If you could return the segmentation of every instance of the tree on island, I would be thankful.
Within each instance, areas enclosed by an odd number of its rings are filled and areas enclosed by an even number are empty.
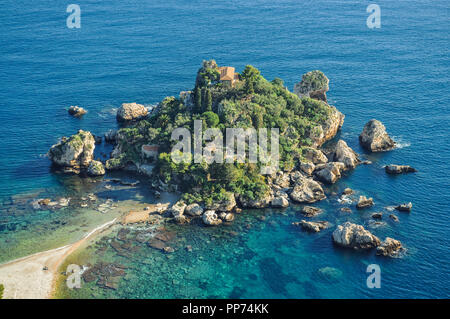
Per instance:
[[[198,86],[197,85],[194,91],[194,99],[195,111],[196,113],[200,113],[202,108],[202,92],[200,87]]]
[[[212,97],[211,90],[209,89],[207,89],[205,95],[205,102],[204,107],[206,112],[211,112],[212,110]]]

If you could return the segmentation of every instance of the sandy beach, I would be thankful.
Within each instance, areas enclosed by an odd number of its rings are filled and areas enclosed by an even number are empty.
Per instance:
[[[94,229],[88,233],[81,239],[75,243],[54,249],[38,253],[11,261],[4,264],[0,265],[0,281],[5,287],[3,299],[46,299],[51,297],[53,286],[57,273],[59,267],[66,257],[86,241],[92,238],[112,225],[116,222],[116,218]]]

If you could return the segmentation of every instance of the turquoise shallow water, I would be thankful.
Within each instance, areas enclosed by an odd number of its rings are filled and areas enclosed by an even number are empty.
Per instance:
[[[122,283],[119,297],[231,296],[281,298],[339,297],[430,298],[449,296],[448,253],[450,247],[449,186],[448,172],[450,159],[449,134],[449,9],[447,1],[378,1],[382,11],[382,27],[378,31],[366,28],[366,1],[229,1],[225,4],[206,1],[156,1],[110,2],[78,1],[82,11],[82,29],[70,30],[65,27],[66,3],[62,1],[40,1],[31,5],[27,1],[5,1],[0,11],[0,81],[0,197],[2,201],[0,216],[3,224],[16,225],[0,231],[0,261],[20,256],[14,245],[15,239],[32,241],[34,231],[49,232],[44,238],[51,238],[54,219],[48,214],[17,210],[10,197],[39,190],[51,196],[89,192],[89,186],[50,172],[48,161],[43,155],[60,136],[71,134],[81,128],[100,135],[115,125],[114,111],[122,102],[155,103],[164,97],[192,87],[195,74],[203,58],[215,58],[219,64],[233,65],[240,69],[250,63],[258,67],[266,78],[281,77],[290,88],[309,70],[320,69],[330,78],[329,100],[347,116],[340,136],[359,153],[364,154],[356,140],[365,122],[372,118],[380,119],[402,147],[392,152],[367,156],[375,164],[360,167],[328,191],[350,187],[375,198],[375,212],[400,202],[412,201],[415,207],[410,215],[398,214],[401,222],[372,230],[381,238],[388,235],[402,241],[409,251],[403,258],[388,260],[336,249],[330,242],[331,229],[315,236],[295,231],[288,225],[299,216],[274,213],[263,222],[254,219],[255,227],[247,231],[239,229],[240,219],[235,226],[241,235],[230,239],[222,236],[211,245],[201,245],[188,256],[161,257],[161,272],[145,271]],[[329,200],[319,203],[328,212],[323,217],[335,224],[349,219],[370,227],[367,214],[354,212],[351,216],[340,215],[335,197],[329,195]],[[365,287],[366,265],[374,262],[380,264],[382,271],[382,289],[370,290]],[[420,173],[394,177],[385,175],[382,166],[389,163],[408,164],[417,168]],[[339,269],[345,279],[329,284],[313,277],[317,270],[325,265]],[[90,112],[82,120],[69,117],[66,108],[71,105],[81,105]],[[29,252],[57,244],[54,240],[40,238],[42,244],[19,250]],[[183,263],[189,263],[188,272],[199,269],[190,281],[187,275],[174,275]],[[144,250],[141,255],[137,254],[135,264],[160,252]],[[59,220],[76,224],[76,214],[62,213]],[[198,233],[181,235],[194,241],[193,237],[204,238],[203,232],[222,232],[203,229]],[[64,242],[80,235],[79,231],[58,240]],[[95,216],[90,216],[88,224],[100,222]],[[208,256],[199,263],[196,254]]]

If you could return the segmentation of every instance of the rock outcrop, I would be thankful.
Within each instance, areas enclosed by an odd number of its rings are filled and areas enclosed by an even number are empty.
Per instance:
[[[411,202],[408,203],[402,204],[401,204],[395,207],[395,209],[400,210],[398,211],[410,212],[412,210],[412,206],[413,206]]]
[[[184,213],[187,215],[192,216],[201,216],[203,213],[203,209],[199,204],[195,203],[186,206]]]
[[[384,125],[378,120],[372,119],[365,125],[362,132],[359,137],[359,140],[362,147],[371,152],[375,152],[386,151],[393,149],[395,147],[395,143],[388,134]]]
[[[357,209],[363,209],[368,208],[374,205],[373,198],[368,198],[364,196],[360,196],[358,202],[356,206]]]
[[[147,116],[148,112],[147,108],[143,105],[135,103],[123,103],[117,112],[117,120],[121,122],[123,122],[139,120]]]
[[[117,134],[117,130],[110,129],[109,131],[104,134],[105,141],[106,143],[115,144],[116,142]]]
[[[263,208],[268,207],[273,199],[273,194],[270,192],[266,192],[261,198],[253,199],[246,198],[243,196],[239,196],[239,201],[242,207],[245,208]]]
[[[219,201],[216,201],[211,204],[206,206],[207,211],[208,210],[212,210],[222,212],[231,211],[236,205],[235,197],[233,193],[228,192],[223,196],[227,197]]]
[[[349,147],[345,141],[341,140],[339,140],[336,145],[333,154],[333,161],[338,162],[342,162],[345,166],[346,169],[353,169],[361,162],[358,155],[354,150]]]
[[[94,160],[92,161],[91,161],[87,169],[87,171],[88,175],[93,176],[100,176],[105,175],[105,169],[102,163],[102,162]]]
[[[324,164],[318,165],[317,164],[314,174],[316,178],[317,179],[325,183],[332,184],[336,182],[341,176],[341,171],[343,171],[345,167],[344,163],[338,162],[332,162]]]
[[[328,162],[328,158],[326,156],[322,151],[312,147],[306,147],[302,149],[302,154],[304,158],[316,165],[319,164],[323,164],[327,162]]]
[[[305,174],[309,176],[313,173],[315,169],[315,165],[313,163],[309,162],[300,162],[299,165],[300,170]]]
[[[303,75],[301,82],[295,84],[293,92],[300,97],[308,97],[320,100],[327,102],[326,92],[329,90],[329,80],[320,70],[314,70],[316,71],[311,71]]]
[[[272,207],[279,208],[284,208],[289,206],[289,202],[287,198],[284,196],[277,196],[272,200],[271,205]]]
[[[308,231],[315,232],[319,232],[324,229],[328,228],[329,224],[327,221],[321,221],[313,222],[302,220],[299,222],[295,222],[292,224],[301,226],[302,228]]]
[[[303,177],[298,179],[291,193],[290,194],[290,198],[295,201],[301,203],[312,203],[326,198],[323,190],[319,183],[310,178]]]
[[[306,217],[313,217],[317,215],[322,213],[324,211],[321,209],[316,207],[310,206],[304,206],[301,211],[302,214]]]
[[[385,256],[392,257],[396,255],[403,250],[403,247],[400,241],[394,239],[389,237],[385,237],[387,238],[377,247],[376,254],[379,255]]]
[[[385,166],[385,169],[386,173],[395,175],[396,174],[409,173],[413,172],[417,172],[418,171],[414,168],[410,166],[406,165],[399,165],[392,164]]]
[[[87,168],[92,160],[95,146],[95,141],[93,135],[87,131],[79,130],[78,133],[73,135],[69,138],[63,137],[60,142],[52,146],[48,152],[48,156],[51,161],[58,166],[63,167],[67,172],[80,173],[80,171]]]
[[[211,210],[208,210],[204,212],[202,219],[204,224],[210,226],[214,226],[219,225],[222,223],[222,219],[219,218],[215,211]]]
[[[77,106],[70,106],[68,110],[68,113],[73,116],[77,117],[81,117],[83,115],[87,113],[87,112],[84,108]]]
[[[351,248],[356,249],[368,249],[376,247],[380,245],[380,240],[375,236],[364,228],[363,226],[347,222],[342,225],[339,225],[333,233],[332,238],[335,243],[343,247]]]
[[[187,205],[183,202],[181,201],[179,201],[176,203],[168,210],[169,212],[175,220],[175,221],[179,223],[183,223],[185,221],[186,217],[184,216],[184,212]]]

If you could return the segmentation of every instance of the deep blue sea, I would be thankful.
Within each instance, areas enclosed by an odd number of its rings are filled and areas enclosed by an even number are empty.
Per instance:
[[[358,144],[358,136],[366,122],[373,117],[381,121],[401,147],[390,152],[365,155],[374,165],[362,165],[328,190],[329,195],[349,187],[373,198],[376,204],[372,211],[384,211],[384,226],[371,228],[369,213],[353,211],[350,215],[339,213],[340,203],[332,196],[319,204],[326,212],[325,218],[335,225],[351,220],[366,226],[382,239],[387,236],[401,240],[408,252],[402,257],[393,259],[376,257],[373,253],[360,253],[338,249],[331,242],[331,229],[312,235],[292,228],[289,223],[300,218],[293,206],[284,215],[267,209],[267,219],[233,240],[222,237],[182,258],[155,258],[155,265],[125,282],[116,297],[132,297],[356,298],[448,298],[450,294],[450,210],[447,206],[450,202],[450,101],[450,3],[446,0],[376,0],[381,9],[381,29],[369,29],[366,25],[368,1],[233,0],[221,1],[191,0],[75,1],[81,8],[81,29],[69,29],[66,25],[68,1],[43,1],[3,0],[0,10],[0,200],[0,223],[17,225],[0,229],[0,262],[54,246],[60,242],[52,242],[54,214],[15,210],[22,196],[39,192],[56,195],[83,191],[84,184],[51,172],[45,153],[63,135],[71,135],[81,128],[99,135],[116,126],[115,111],[124,101],[153,105],[165,97],[193,87],[196,73],[203,59],[214,59],[221,65],[230,65],[242,70],[248,63],[256,66],[266,78],[281,77],[290,89],[310,70],[321,69],[330,79],[329,101],[347,116],[340,135],[357,153],[365,154]],[[78,230],[70,236],[58,233],[60,241],[70,241],[84,228],[82,214],[68,211],[60,217]],[[374,263],[381,266],[381,289],[369,289],[366,285],[366,266]],[[385,174],[383,166],[391,163],[412,165],[419,173],[392,177]],[[385,208],[409,200],[414,206],[411,214],[397,213],[400,223],[393,223],[387,217],[391,212]],[[316,280],[317,270],[323,267],[334,267],[343,275],[331,283]],[[71,104],[87,108],[88,114],[81,119],[69,117],[66,110]],[[178,273],[175,280],[163,271]]]

